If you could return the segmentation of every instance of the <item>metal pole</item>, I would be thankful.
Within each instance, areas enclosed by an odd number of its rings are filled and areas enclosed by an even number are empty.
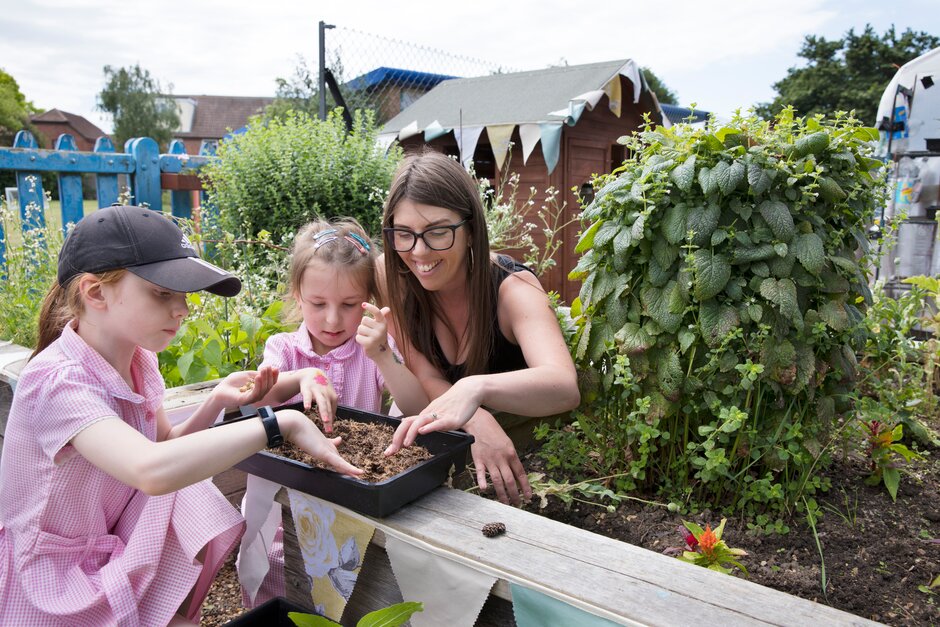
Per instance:
[[[325,58],[325,30],[335,28],[335,26],[326,24],[324,21],[319,21],[319,55],[318,88],[319,110],[319,120],[326,120],[326,98],[325,71],[326,67]]]

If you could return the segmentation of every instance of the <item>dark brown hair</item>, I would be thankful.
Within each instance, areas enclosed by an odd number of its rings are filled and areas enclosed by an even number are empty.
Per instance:
[[[395,210],[403,200],[449,209],[456,212],[467,224],[470,234],[470,244],[467,248],[467,285],[469,306],[473,309],[463,341],[443,315],[434,294],[425,290],[391,246],[385,247],[389,252],[385,255],[387,296],[394,320],[408,341],[403,348],[406,361],[409,343],[441,371],[446,369],[434,350],[433,320],[440,319],[458,340],[457,352],[467,345],[467,357],[464,363],[466,375],[485,373],[495,343],[494,322],[497,294],[495,281],[491,268],[489,243],[482,202],[474,179],[454,160],[438,152],[428,151],[421,154],[407,156],[396,171],[384,209],[383,227],[393,227]]]
[[[38,336],[37,345],[34,351],[30,356],[30,360],[40,353],[60,336],[63,329],[70,320],[79,316],[84,310],[80,282],[83,276],[89,275],[94,277],[99,285],[113,284],[120,280],[127,272],[123,268],[94,274],[87,273],[76,276],[70,280],[65,287],[60,286],[58,282],[54,283],[44,298],[38,321]]]
[[[302,227],[296,236],[291,250],[289,291],[287,295],[288,305],[286,319],[299,322],[302,318],[295,296],[299,293],[304,271],[315,261],[337,268],[342,267],[344,272],[353,274],[356,281],[367,293],[367,298],[371,300],[377,296],[375,268],[376,249],[360,224],[353,218],[339,218],[331,221],[315,220]]]

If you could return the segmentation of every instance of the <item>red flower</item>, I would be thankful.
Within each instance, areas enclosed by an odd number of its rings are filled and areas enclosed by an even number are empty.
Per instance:
[[[706,529],[698,540],[703,554],[709,555],[712,553],[719,541],[717,537],[711,529],[710,525],[706,525]]]

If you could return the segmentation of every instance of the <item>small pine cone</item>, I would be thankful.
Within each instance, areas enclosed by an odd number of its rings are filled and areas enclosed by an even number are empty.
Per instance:
[[[489,537],[495,537],[502,534],[506,532],[506,527],[504,523],[500,522],[492,522],[485,524],[482,528],[482,532],[484,536]]]

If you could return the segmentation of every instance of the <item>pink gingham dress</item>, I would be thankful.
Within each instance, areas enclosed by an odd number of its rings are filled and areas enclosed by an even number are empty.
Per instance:
[[[273,366],[284,372],[313,367],[323,370],[333,386],[338,398],[338,403],[365,411],[376,412],[381,411],[382,397],[385,385],[384,379],[378,367],[365,353],[364,349],[353,338],[324,355],[318,355],[314,349],[307,328],[302,325],[296,332],[276,334],[268,338],[265,347],[262,366]],[[302,397],[298,394],[287,402],[298,402]],[[390,346],[395,349],[389,336]]]
[[[166,495],[151,497],[130,487],[89,463],[69,443],[78,433],[96,421],[118,417],[154,441],[156,434],[155,413],[162,404],[164,386],[154,353],[138,348],[131,366],[137,392],[131,389],[114,368],[77,335],[70,323],[59,338],[29,363],[17,384],[6,430],[0,472],[0,625],[165,625],[179,610],[195,621],[212,579],[242,533],[243,519],[208,480]],[[179,607],[192,589],[194,598],[188,608]],[[206,550],[203,566],[195,559],[204,546]]]
[[[376,364],[366,355],[364,350],[355,340],[351,339],[325,355],[319,355],[314,349],[306,326],[302,325],[296,332],[271,335],[266,342],[262,365],[277,367],[280,372],[288,372],[310,367],[315,367],[323,370],[336,391],[339,404],[371,412],[381,412],[384,387],[384,378]],[[243,588],[242,600],[245,607],[254,607],[272,598],[285,595],[284,555],[283,550],[283,529],[279,526],[268,549],[269,569],[253,602]],[[287,403],[299,402],[303,397],[298,394]],[[389,346],[396,351],[393,339],[389,336]]]

